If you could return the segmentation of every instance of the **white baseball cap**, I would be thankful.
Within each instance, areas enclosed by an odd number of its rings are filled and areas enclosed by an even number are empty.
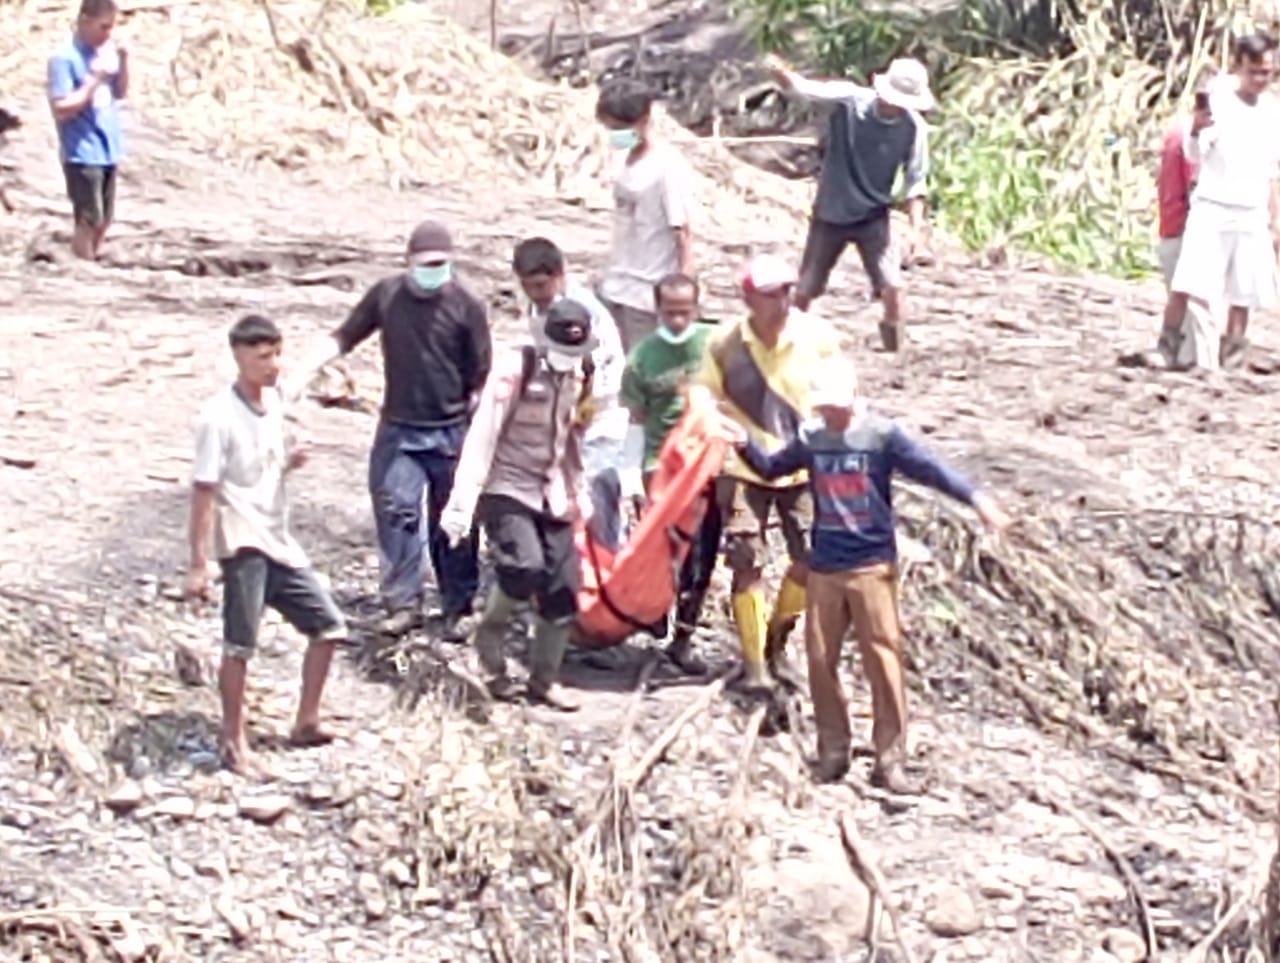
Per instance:
[[[858,377],[856,369],[853,364],[842,358],[834,358],[823,363],[813,378],[810,393],[810,403],[812,407],[833,407],[854,408],[858,388]]]
[[[768,254],[760,254],[751,258],[746,265],[741,277],[741,284],[744,292],[775,289],[796,284],[798,277],[796,270],[784,259],[776,255]]]

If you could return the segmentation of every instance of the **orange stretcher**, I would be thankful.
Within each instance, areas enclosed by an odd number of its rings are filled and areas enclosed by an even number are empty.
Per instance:
[[[581,563],[581,586],[578,597],[579,609],[573,642],[581,648],[600,649],[618,645],[637,632],[656,634],[676,600],[681,568],[699,529],[708,506],[709,483],[718,475],[727,452],[727,442],[715,435],[716,407],[711,399],[691,399],[684,415],[669,434],[659,454],[659,462],[649,485],[649,504],[624,544],[615,553],[595,538],[590,526],[578,525],[576,537]]]

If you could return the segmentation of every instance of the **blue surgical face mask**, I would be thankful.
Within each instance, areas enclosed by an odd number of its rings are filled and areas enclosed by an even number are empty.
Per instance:
[[[447,263],[436,265],[415,265],[409,270],[415,285],[425,292],[435,292],[451,279],[452,275],[451,263]]]
[[[612,147],[616,150],[631,151],[640,144],[640,136],[637,130],[632,128],[624,129],[610,129],[609,134],[609,139]]]
[[[678,333],[674,332],[664,324],[660,323],[657,327],[656,332],[661,339],[667,343],[674,345],[682,344],[688,341],[695,333],[695,328],[693,324],[689,324],[684,330]]]

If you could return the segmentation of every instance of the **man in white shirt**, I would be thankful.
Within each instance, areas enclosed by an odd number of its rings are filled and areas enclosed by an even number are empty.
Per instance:
[[[624,350],[628,352],[658,327],[653,297],[654,285],[664,277],[677,273],[694,276],[691,225],[694,203],[693,170],[674,146],[660,139],[653,130],[651,110],[654,97],[647,88],[631,80],[621,80],[604,87],[597,101],[597,117],[608,130],[611,145],[623,158],[614,181],[615,210],[612,243],[608,264],[599,287],[601,298],[617,320]]]
[[[247,776],[257,771],[249,752],[244,719],[247,662],[256,649],[258,628],[265,606],[272,607],[310,641],[303,661],[301,699],[289,742],[298,746],[324,745],[334,738],[319,722],[320,701],[336,643],[346,637],[346,624],[330,593],[320,582],[304,551],[289,532],[286,474],[306,463],[306,450],[286,442],[283,401],[278,385],[282,336],[273,321],[250,315],[233,325],[229,339],[238,370],[237,380],[205,403],[198,420],[189,538],[191,551],[186,593],[192,598],[207,599],[210,595],[208,553],[211,534],[223,576],[223,653],[219,673],[223,717],[219,748],[226,767]]]
[[[1247,347],[1246,332],[1251,309],[1268,307],[1276,298],[1276,238],[1280,233],[1275,193],[1280,169],[1280,113],[1273,98],[1265,93],[1275,72],[1275,40],[1255,33],[1237,39],[1234,50],[1235,89],[1219,84],[1209,93],[1207,108],[1197,110],[1190,126],[1186,154],[1199,168],[1181,249],[1170,289],[1206,307],[1225,291],[1229,308],[1227,328],[1220,345],[1220,363],[1224,368],[1242,365]]]
[[[620,473],[630,422],[629,411],[618,402],[626,360],[618,327],[612,314],[587,287],[568,278],[563,253],[553,242],[540,236],[524,240],[515,248],[512,267],[529,302],[530,332],[537,347],[546,348],[545,322],[548,310],[555,301],[563,297],[581,304],[591,316],[591,331],[598,344],[591,354],[593,366],[592,393],[592,419],[585,432],[583,444],[583,466],[593,508],[594,524],[601,542],[615,548],[619,545],[621,524],[618,494],[637,495],[642,493],[638,477],[633,481]]]

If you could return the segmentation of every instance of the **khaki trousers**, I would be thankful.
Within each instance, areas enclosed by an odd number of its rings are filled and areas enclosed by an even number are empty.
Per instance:
[[[848,757],[851,747],[851,730],[847,698],[840,682],[839,668],[843,642],[851,627],[858,642],[863,666],[872,691],[873,743],[878,765],[887,764],[903,753],[905,745],[906,699],[902,657],[902,630],[899,616],[897,570],[895,565],[879,564],[856,570],[833,573],[809,572],[807,586],[806,641],[809,680],[818,734],[818,751],[820,758]]]

